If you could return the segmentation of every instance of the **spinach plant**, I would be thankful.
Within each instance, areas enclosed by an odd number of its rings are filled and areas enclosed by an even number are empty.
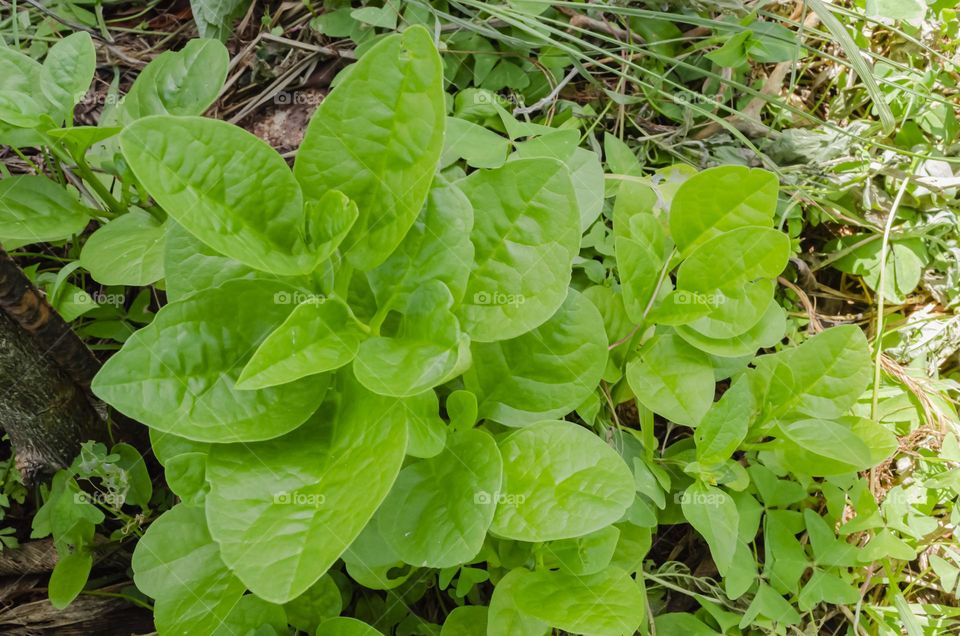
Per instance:
[[[858,401],[874,373],[867,339],[857,326],[839,326],[807,338],[791,333],[775,289],[794,246],[777,226],[778,181],[767,171],[731,165],[697,172],[680,166],[648,176],[621,152],[617,173],[605,176],[597,154],[579,147],[579,132],[517,121],[495,102],[461,117],[448,117],[441,59],[427,30],[415,27],[380,40],[342,74],[312,119],[292,170],[273,148],[236,126],[199,116],[216,94],[226,64],[222,45],[200,40],[149,65],[115,113],[112,128],[63,127],[42,115],[0,119],[82,167],[91,153],[119,180],[110,187],[88,169],[83,174],[103,208],[89,211],[67,189],[39,175],[0,180],[0,237],[58,241],[76,235],[92,216],[104,223],[84,244],[79,263],[106,285],[145,285],[161,281],[169,301],[110,358],[92,384],[98,398],[150,428],[151,445],[179,502],[152,523],[136,547],[132,566],[138,589],[154,599],[156,627],[163,634],[286,633],[288,626],[320,634],[378,634],[358,619],[338,616],[355,583],[411,605],[422,597],[411,575],[430,569],[455,602],[442,633],[543,635],[552,628],[582,634],[632,634],[649,620],[645,558],[657,525],[688,522],[704,539],[729,599],[750,599],[741,624],[790,625],[815,604],[855,602],[849,574],[869,549],[880,555],[904,550],[894,535],[876,524],[866,549],[836,538],[837,510],[798,509],[818,485],[864,503],[865,484],[856,474],[883,461],[897,446],[892,433],[866,417]],[[91,517],[67,540],[85,570]],[[42,196],[55,203],[38,215],[16,214]],[[655,617],[660,634],[685,623],[676,614]],[[664,423],[685,432],[660,445]],[[732,612],[716,609],[715,620],[729,623]],[[635,422],[624,414],[635,403]]]

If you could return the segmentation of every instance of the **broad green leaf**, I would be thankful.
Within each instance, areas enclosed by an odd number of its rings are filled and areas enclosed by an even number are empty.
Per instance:
[[[306,222],[306,239],[315,252],[318,261],[323,261],[330,257],[346,237],[359,215],[356,204],[345,195],[337,190],[330,190],[317,200],[309,200],[305,202]]]
[[[361,621],[353,618],[345,617],[338,617],[323,621],[317,630],[316,636],[383,636],[381,632]]]
[[[383,264],[368,273],[368,280],[380,307],[390,306],[398,310],[405,306],[410,294],[429,281],[438,280],[446,284],[457,304],[463,299],[470,270],[473,264],[474,249],[470,239],[470,232],[473,225],[473,210],[470,202],[457,186],[438,179],[430,191],[426,206],[397,249]]]
[[[645,601],[637,582],[625,572],[616,568],[609,568],[596,574],[580,576],[544,570],[526,571],[514,585],[513,592],[518,609],[524,613],[565,631],[596,636],[629,636],[635,633],[645,618]]]
[[[228,39],[233,27],[233,21],[241,17],[250,5],[250,0],[190,0],[191,11],[200,36],[204,38],[214,38],[222,41]]]
[[[123,129],[117,126],[74,126],[70,127],[47,130],[45,135],[64,142],[70,150],[73,156],[82,155],[92,146],[114,136]]]
[[[772,347],[783,339],[786,329],[786,312],[775,300],[771,300],[765,312],[759,321],[745,333],[735,336],[722,339],[710,338],[687,326],[678,326],[674,328],[678,335],[690,344],[708,354],[726,358],[754,355],[759,348]]]
[[[332,404],[300,428],[280,438],[256,444],[214,445],[208,461],[207,476],[212,489],[205,500],[211,534],[219,544],[224,560],[251,591],[264,599],[281,604],[299,596],[321,577],[361,531],[386,496],[399,471],[406,444],[406,417],[402,403],[373,396],[342,373],[344,385]]]
[[[0,238],[27,241],[33,243],[65,239],[81,232],[89,221],[89,217],[76,195],[43,176],[19,175],[0,179]]]
[[[280,635],[287,631],[287,617],[283,608],[276,604],[270,603],[251,594],[243,595],[225,619],[212,634],[212,636],[235,636],[239,634],[251,635],[263,633]]]
[[[904,21],[916,26],[921,26],[927,11],[927,4],[922,0],[866,0],[866,15],[871,18],[878,18],[884,21]]]
[[[818,604],[823,603],[834,605],[854,605],[860,600],[860,593],[857,587],[848,583],[838,576],[823,570],[815,569],[812,576],[800,592],[798,597],[797,604],[801,611],[808,611]]]
[[[523,585],[524,578],[531,572],[520,567],[509,572],[496,584],[490,601],[486,636],[501,636],[507,634],[514,636],[544,636],[550,631],[548,624],[521,611],[517,603],[517,594]]]
[[[491,343],[476,343],[472,344],[473,366],[464,377],[465,387],[477,395],[480,418],[494,420],[510,426],[521,426],[547,418],[562,416],[573,411],[592,393],[599,383],[607,358],[607,345],[602,317],[591,302],[578,292],[569,289],[566,301],[549,320],[528,333],[512,339]]]
[[[621,517],[634,500],[633,476],[623,459],[597,436],[571,422],[559,421],[544,421],[519,430],[499,442],[504,464],[504,477],[498,506],[490,532],[502,537],[522,541],[548,541],[582,536],[615,522]]]
[[[843,415],[849,410],[864,391],[872,373],[870,349],[863,331],[857,325],[844,325],[831,328],[807,340],[797,347],[778,353],[766,400],[768,406],[766,414],[769,419],[779,418],[795,412],[812,417],[833,418]]]
[[[174,115],[181,116],[200,115],[213,103],[223,86],[227,73],[229,55],[225,46],[215,39],[195,39],[190,41],[179,51],[165,51],[151,61],[140,73],[119,105],[119,119],[125,124],[150,115]]]
[[[216,287],[225,281],[237,279],[249,279],[262,277],[263,273],[249,267],[238,261],[225,256],[203,243],[173,220],[168,219],[164,253],[164,270],[166,277],[167,298],[170,302],[181,300],[193,292]]]
[[[146,286],[164,277],[164,256],[165,226],[146,211],[134,208],[127,213],[105,224],[88,238],[80,254],[80,263],[99,284],[106,285]]]
[[[381,395],[405,397],[422,393],[459,375],[470,362],[469,337],[462,333],[457,318],[451,311],[454,302],[450,292],[441,281],[432,281],[422,285],[409,295],[406,308],[397,334],[392,337],[371,337],[360,344],[353,368],[356,378],[370,390]]]
[[[698,461],[703,464],[707,464],[724,461],[732,456],[746,436],[751,423],[760,410],[748,376],[740,376],[723,395],[719,401],[713,404],[697,427],[695,434]]]
[[[119,138],[125,158],[141,183],[172,218],[210,247],[251,267],[281,275],[306,274],[315,269],[320,259],[312,246],[308,245],[303,200],[298,184],[281,156],[264,142],[242,129],[222,121],[195,117],[154,116],[138,120],[124,129]]]
[[[637,357],[628,363],[626,374],[629,385],[639,401],[650,410],[674,422],[695,427],[704,416],[712,404],[715,390],[715,383],[712,365],[709,357],[673,333],[665,332],[656,335],[641,348]]]
[[[404,584],[416,570],[403,562],[381,535],[376,516],[364,528],[342,556],[347,572],[352,579],[366,588],[378,590],[390,590]]]
[[[154,618],[158,630],[162,633],[212,633],[226,619],[245,591],[244,585],[234,576],[221,559],[219,548],[210,537],[203,509],[180,504],[165,513],[153,522],[136,545],[132,562],[135,583],[142,592],[155,599]]]
[[[703,316],[699,316],[688,322],[685,326],[703,336],[713,340],[731,339],[748,333],[762,321],[774,299],[776,284],[775,279],[763,278],[746,284],[737,290],[715,291],[710,293],[677,291],[678,298],[684,294],[698,302],[706,300],[709,311]]]
[[[340,368],[354,359],[364,336],[360,326],[347,305],[335,299],[309,299],[297,306],[282,324],[262,342],[242,371],[237,382],[237,389],[259,389],[289,383],[305,377]]]
[[[802,473],[813,475],[835,474],[866,469],[874,465],[870,450],[864,442],[846,426],[828,420],[806,419],[779,425],[780,432],[790,443],[782,450],[789,460],[788,466]]]
[[[647,186],[631,182],[624,182],[620,187],[614,211],[615,252],[625,307],[632,321],[638,323],[644,320],[646,310],[661,283],[662,271],[667,261],[669,246],[660,220],[644,208],[650,191]]]
[[[296,159],[294,172],[308,199],[317,199],[330,189],[338,189],[356,202],[360,215],[343,244],[348,260],[358,269],[369,270],[382,263],[399,244],[417,217],[425,200],[442,150],[445,108],[442,80],[442,63],[429,34],[423,27],[413,26],[402,33],[385,37],[365,53],[323,101],[312,118]]]
[[[800,622],[800,616],[793,606],[772,588],[761,582],[756,593],[740,623],[740,628],[747,628],[759,615],[780,624],[794,625]]]
[[[580,237],[577,204],[572,183],[564,165],[556,160],[538,158],[513,160],[496,170],[476,172],[458,183],[473,205],[475,218],[471,239],[475,248],[475,262],[468,283],[464,303],[460,309],[465,329],[476,342],[488,342],[513,338],[538,326],[552,316],[564,301],[571,276],[572,261],[578,250]]]
[[[669,220],[671,236],[682,254],[689,255],[698,246],[717,235],[744,226],[771,226],[775,212],[779,187],[776,176],[768,171],[737,166],[721,166],[702,171],[686,180],[678,189],[671,203]]]
[[[48,586],[48,594],[51,605],[58,610],[64,609],[76,598],[86,585],[93,563],[93,556],[87,549],[81,549],[63,556],[59,556],[51,574]]]
[[[447,424],[439,415],[439,401],[436,394],[432,389],[420,394],[406,398],[403,400],[406,406],[408,429],[408,437],[407,454],[414,457],[427,458],[437,455],[444,449],[448,430]],[[450,404],[448,399],[447,406],[448,417],[454,418],[450,415]]]
[[[787,263],[790,247],[789,237],[782,232],[765,227],[745,226],[718,234],[700,244],[680,266],[677,276],[677,288],[708,294],[720,290],[735,290],[758,278],[774,278],[782,272]]]
[[[501,167],[506,161],[510,146],[509,141],[493,131],[466,120],[455,117],[447,117],[444,147],[440,163],[440,167],[447,167],[462,157],[470,167],[492,169]]]
[[[729,494],[718,488],[695,482],[683,494],[681,501],[684,516],[690,524],[706,541],[718,570],[724,576],[732,564],[739,540],[739,514],[736,504]]]
[[[412,464],[403,469],[378,514],[380,533],[403,561],[415,566],[439,568],[450,567],[471,561],[480,550],[497,506],[503,465],[496,443],[488,433],[473,429],[449,436],[445,450],[435,457]]]
[[[885,299],[892,303],[902,303],[920,282],[922,271],[928,259],[926,246],[921,238],[907,238],[890,242],[883,270],[884,285],[883,290]],[[854,234],[846,237],[827,247],[844,255],[832,262],[832,267],[841,271],[861,276],[870,289],[875,292],[880,288],[882,244],[882,240],[873,240],[854,248],[859,243],[863,242],[868,235]]]
[[[797,539],[795,535],[802,530],[803,524],[800,514],[794,511],[768,510],[766,514],[766,521],[764,531],[764,548],[765,552],[764,573],[772,586],[779,592],[785,594],[796,594],[799,590],[800,579],[810,564],[803,547]]]
[[[599,215],[603,207],[604,189],[604,177],[602,165],[596,153],[578,146],[580,135],[579,131],[572,129],[554,130],[539,137],[516,145],[515,158],[535,158],[542,157],[551,158],[561,161],[567,168],[574,186],[578,204],[581,232],[586,231]]]
[[[94,379],[92,387],[96,395],[128,416],[155,429],[195,440],[220,443],[269,439],[294,429],[306,420],[320,405],[329,380],[327,376],[307,377],[292,383],[256,391],[241,391],[234,386],[241,371],[258,345],[288,317],[293,306],[276,302],[277,294],[292,294],[293,290],[284,284],[264,281],[230,281],[217,288],[202,292],[163,307],[150,325],[133,334],[120,351],[110,358]]]
[[[290,625],[301,631],[311,634],[315,633],[318,626],[323,620],[338,616],[342,609],[343,600],[340,590],[331,576],[325,575],[299,596],[288,602],[283,606]]]
[[[615,526],[609,526],[581,537],[550,542],[544,545],[545,554],[558,563],[562,572],[573,575],[588,575],[595,574],[607,568],[612,561],[621,533]]]
[[[53,105],[55,112],[48,113],[58,121],[68,120],[68,124],[72,122],[72,108],[82,100],[90,87],[96,67],[96,53],[91,37],[87,32],[76,32],[57,42],[50,48],[44,61],[39,88],[48,101]]]
[[[30,57],[8,46],[2,46],[0,50],[0,122],[8,125],[0,126],[0,139],[4,144],[17,142],[22,135],[26,134],[18,145],[27,145],[42,138],[30,131],[17,131],[19,127],[31,128],[40,125],[42,115],[48,114],[53,108],[38,89],[41,84],[44,73],[42,65]]]
[[[488,608],[483,606],[462,606],[453,609],[447,616],[441,629],[440,636],[486,636],[488,627]]]

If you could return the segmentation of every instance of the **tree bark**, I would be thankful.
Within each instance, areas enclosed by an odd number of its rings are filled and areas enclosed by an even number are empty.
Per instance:
[[[87,391],[100,363],[47,302],[8,255],[0,247],[0,425],[9,436],[17,457],[17,466],[27,483],[68,465],[78,453],[82,442],[103,437],[104,427]]]

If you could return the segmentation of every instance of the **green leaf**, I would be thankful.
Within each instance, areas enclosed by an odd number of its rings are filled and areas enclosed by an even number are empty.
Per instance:
[[[780,624],[794,625],[799,623],[801,619],[799,613],[779,594],[772,587],[760,582],[757,592],[740,622],[741,629],[748,627],[759,615]]]
[[[703,316],[699,316],[687,323],[686,327],[711,340],[720,340],[734,338],[748,333],[762,321],[774,299],[776,283],[773,279],[764,278],[745,284],[742,288],[725,292],[718,290],[705,294],[701,292],[692,292],[687,295],[695,302],[707,301],[708,312]],[[675,293],[679,297],[687,292],[679,290]]]
[[[549,320],[533,330],[513,339],[492,343],[476,343],[472,344],[473,366],[464,377],[465,386],[477,395],[480,417],[497,421],[510,426],[521,426],[544,419],[565,415],[581,404],[597,387],[606,364],[607,346],[602,317],[591,302],[578,292],[569,289],[566,301]]]
[[[326,376],[309,377],[287,384],[256,391],[240,391],[235,386],[237,378],[257,346],[287,318],[293,307],[277,302],[278,295],[293,293],[293,289],[281,283],[262,281],[232,281],[162,308],[149,326],[132,335],[120,351],[109,359],[94,379],[92,388],[96,395],[128,416],[153,428],[198,441],[223,442],[270,439],[296,428],[314,412],[322,400],[329,380]]]
[[[470,362],[469,337],[462,333],[457,318],[452,312],[453,297],[441,281],[432,281],[422,285],[409,295],[406,308],[397,335],[392,337],[371,337],[361,343],[353,367],[357,379],[370,390],[381,395],[405,397],[424,392],[459,375]]]
[[[262,273],[222,254],[209,247],[172,220],[168,218],[164,254],[164,269],[168,300],[172,302],[181,300],[193,292],[216,287],[225,281],[237,279],[249,279],[262,277]]]
[[[782,340],[786,331],[786,312],[775,300],[771,300],[759,321],[747,331],[739,335],[720,339],[710,338],[687,326],[678,326],[674,328],[678,335],[690,344],[708,354],[726,358],[745,356],[753,356],[759,348],[772,347]]]
[[[544,545],[544,549],[547,555],[558,562],[561,571],[573,575],[588,575],[595,574],[607,568],[612,561],[621,533],[615,526],[608,526],[581,537],[550,542]]]
[[[580,135],[579,131],[571,129],[553,131],[531,140],[516,145],[515,158],[534,158],[543,157],[556,159],[564,163],[567,168],[574,186],[579,210],[580,226],[581,232],[586,231],[599,216],[603,206],[604,188],[604,178],[603,169],[598,156],[592,151],[577,147]]]
[[[507,573],[495,586],[489,607],[487,629],[486,636],[500,636],[506,634],[513,636],[546,636],[550,625],[521,611],[517,603],[518,591],[522,588],[526,575],[531,574],[527,569],[517,568]]]
[[[107,223],[89,237],[81,250],[80,263],[99,284],[109,285],[147,286],[164,277],[164,257],[165,227],[150,214],[140,209],[133,210]]]
[[[242,371],[237,382],[237,388],[243,390],[264,388],[289,383],[305,377],[337,369],[351,362],[357,354],[361,341],[365,336],[348,306],[338,299],[308,299],[296,307],[283,323],[262,342]]]
[[[325,619],[333,618],[339,615],[342,609],[343,600],[340,590],[332,577],[326,575],[321,578],[302,594],[283,606],[290,624],[298,630],[312,634],[316,632],[318,625]]]
[[[51,574],[48,586],[48,594],[50,602],[54,608],[61,610],[65,608],[76,598],[86,585],[93,563],[93,557],[85,548],[63,556],[59,556]]]
[[[834,475],[854,472],[872,467],[874,463],[870,450],[864,442],[846,426],[827,420],[806,419],[779,425],[779,430],[785,441],[780,451],[785,467],[796,473],[810,475]]]
[[[68,238],[81,232],[90,220],[77,196],[45,177],[29,175],[19,175],[0,179],[0,238],[27,241],[31,243],[53,241]]]
[[[223,559],[252,592],[268,601],[283,603],[297,597],[315,583],[344,551],[365,526],[387,494],[398,474],[406,445],[406,423],[403,403],[378,398],[341,374],[345,385],[335,400],[308,423],[286,436],[256,444],[214,445],[208,461],[207,476],[212,489],[205,500],[212,535],[220,545]]]
[[[195,117],[154,116],[138,120],[124,129],[119,138],[124,156],[141,183],[172,218],[210,247],[251,267],[282,275],[306,274],[315,269],[320,259],[312,246],[307,243],[304,209],[300,188],[283,159],[267,144],[245,130],[222,121]]]
[[[744,226],[718,234],[702,242],[679,267],[677,278],[677,288],[707,294],[717,291],[737,290],[757,278],[776,278],[786,266],[790,250],[790,240],[787,235],[774,229],[752,226]]]
[[[139,74],[118,107],[120,122],[127,123],[153,115],[174,115],[181,116],[200,115],[213,103],[222,88],[226,78],[229,61],[228,51],[221,42],[211,39],[195,39],[190,41],[179,51],[165,51],[151,61]]]
[[[72,108],[82,100],[90,87],[96,67],[96,52],[91,38],[88,33],[81,31],[72,34],[54,44],[49,50],[43,64],[40,86],[34,88],[34,92],[38,87],[56,111],[49,113],[58,121],[66,120],[72,124]]]
[[[736,504],[729,494],[718,488],[695,482],[683,493],[681,504],[684,516],[690,524],[706,540],[715,564],[721,575],[725,575],[732,565],[739,540],[739,513]]]
[[[397,249],[383,264],[369,272],[367,276],[379,306],[401,308],[406,305],[409,295],[426,283],[437,280],[446,284],[457,304],[463,299],[474,255],[474,249],[469,237],[473,222],[473,210],[470,202],[457,186],[438,179],[430,191],[426,206]]]
[[[516,337],[540,325],[553,315],[565,299],[571,275],[572,261],[578,250],[580,237],[577,205],[572,183],[564,165],[550,158],[512,160],[497,170],[478,171],[458,183],[473,205],[475,218],[471,239],[475,248],[476,260],[469,279],[464,303],[460,310],[465,329],[476,342],[489,342]]]
[[[857,325],[843,325],[831,328],[807,340],[796,348],[784,350],[773,359],[775,365],[766,399],[768,419],[781,418],[794,412],[812,417],[835,418],[845,414],[863,393],[872,374],[870,349],[863,331]]]
[[[318,200],[309,200],[305,202],[306,222],[306,240],[316,253],[317,261],[323,261],[330,257],[346,237],[356,221],[359,214],[356,204],[345,195],[337,190],[329,190]]]
[[[626,311],[633,322],[640,323],[645,319],[645,313],[660,284],[661,275],[668,258],[669,245],[660,220],[645,209],[650,192],[647,186],[633,182],[624,182],[620,187],[614,210],[615,251]]]
[[[312,118],[296,159],[294,172],[308,199],[317,199],[330,188],[340,190],[356,202],[360,215],[345,241],[346,258],[357,268],[367,271],[382,263],[399,244],[418,215],[425,200],[442,149],[445,108],[442,80],[442,64],[429,33],[422,27],[414,26],[401,33],[384,38],[366,52],[323,101]]]
[[[656,335],[638,352],[638,356],[627,364],[626,376],[631,389],[642,404],[651,410],[674,422],[695,427],[707,412],[713,402],[715,383],[712,364],[708,356],[690,345],[673,333],[665,332]]]
[[[249,635],[263,633],[280,635],[287,631],[287,617],[284,611],[283,607],[263,600],[253,595],[248,594],[241,597],[226,618],[211,636],[235,636],[240,633]]]
[[[203,509],[179,504],[154,521],[136,545],[132,562],[135,583],[142,592],[155,599],[154,618],[158,631],[165,633],[199,632],[212,634],[227,617],[244,593],[245,587],[230,571],[221,559],[219,547],[212,540],[208,531]]]
[[[472,561],[480,550],[496,509],[501,484],[502,462],[496,443],[488,433],[473,429],[448,437],[446,449],[435,457],[415,463],[403,469],[378,514],[380,533],[404,562],[420,567],[445,568]]]
[[[488,627],[488,608],[483,606],[462,606],[453,609],[447,616],[441,629],[440,636],[486,636]]]
[[[737,166],[720,166],[697,173],[682,184],[675,194],[671,205],[669,221],[671,235],[682,255],[689,255],[698,246],[721,233],[745,226],[770,226],[775,212],[779,187],[776,176],[768,171]]]
[[[702,464],[718,463],[730,458],[745,438],[751,423],[760,410],[748,376],[740,376],[723,395],[720,400],[712,405],[696,429],[695,436],[698,462]]]
[[[440,166],[447,167],[462,157],[468,165],[475,168],[500,168],[506,161],[510,146],[509,141],[496,133],[469,121],[455,117],[446,117],[446,130],[443,154],[440,160]]]
[[[491,532],[502,537],[522,541],[546,541],[577,537],[593,532],[618,520],[634,500],[633,476],[623,459],[603,441],[585,429],[566,421],[544,421],[519,430],[499,442],[504,464],[503,486]]]
[[[357,619],[346,617],[338,617],[323,621],[317,630],[316,636],[384,636],[381,632],[376,629]]]
[[[618,568],[609,568],[599,573],[581,576],[543,570],[525,572],[514,585],[513,592],[517,606],[524,613],[565,631],[596,636],[627,636],[635,633],[644,619],[646,603],[637,581]]]
[[[234,20],[242,16],[250,4],[250,0],[190,0],[191,10],[200,36],[204,38],[215,38],[219,40],[227,40],[232,30],[232,24]]]

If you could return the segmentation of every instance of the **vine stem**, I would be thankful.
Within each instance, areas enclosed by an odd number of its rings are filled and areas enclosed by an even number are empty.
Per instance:
[[[890,245],[890,236],[895,218],[917,164],[916,158],[911,163],[911,174],[904,178],[893,202],[885,224],[881,243],[879,280],[877,288],[877,304],[875,330],[874,372],[871,407],[871,418],[876,422],[879,403],[879,392],[882,370],[881,359],[883,352],[884,313],[886,274],[886,263]],[[875,486],[876,478],[876,470],[874,466],[870,471],[870,478],[871,486]]]

